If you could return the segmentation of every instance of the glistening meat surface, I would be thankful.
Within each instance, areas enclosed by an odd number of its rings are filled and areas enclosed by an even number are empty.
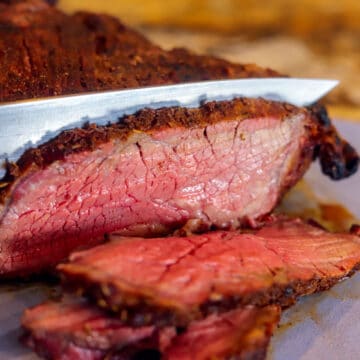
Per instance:
[[[111,359],[116,360],[135,359],[146,359],[148,355],[152,355],[157,352],[162,359],[173,360],[206,360],[211,358],[228,359],[235,355],[237,359],[265,359],[267,346],[273,331],[278,322],[280,313],[279,308],[275,306],[260,308],[249,306],[220,315],[212,315],[205,319],[191,323],[189,327],[178,336],[174,327],[167,327],[160,329],[150,326],[133,328],[126,325],[119,319],[112,317],[108,314],[85,302],[67,298],[60,302],[48,302],[25,311],[22,321],[22,325],[25,332],[23,339],[24,343],[38,353],[41,357],[62,360],[90,360]]]
[[[118,350],[128,347],[133,347],[131,352],[142,351],[141,344],[160,350],[170,342],[175,333],[175,329],[170,327],[162,330],[163,344],[160,340],[160,332],[153,326],[133,328],[124,325],[120,319],[108,316],[105,312],[80,300],[67,298],[61,302],[48,302],[26,310],[22,319],[22,326],[25,331],[22,337],[22,341],[42,357],[51,359],[82,360],[101,360]]]
[[[258,217],[271,211],[285,191],[300,179],[312,160],[320,133],[317,122],[312,113],[304,109],[270,101],[237,99],[233,101],[206,104],[197,109],[172,108],[156,110],[145,110],[114,125],[72,130],[65,132],[52,141],[26,153],[9,171],[0,189],[0,236],[0,274],[16,275],[46,268],[57,263],[78,246],[100,243],[105,233],[119,230],[137,235],[167,231],[180,226],[190,219],[201,219],[204,223],[221,228],[234,228],[246,222],[254,222]]]
[[[99,305],[114,310],[128,308],[128,322],[138,324],[175,322],[181,324],[187,323],[193,319],[203,317],[213,312],[225,311],[244,304],[268,304],[274,302],[286,306],[294,302],[298,296],[304,295],[329,288],[338,281],[351,274],[360,265],[360,238],[354,235],[329,233],[317,227],[295,220],[281,219],[267,223],[262,229],[252,233],[227,232],[221,231],[181,238],[171,237],[164,239],[138,239],[124,238],[113,235],[110,242],[86,251],[72,254],[69,264],[58,265],[67,285],[83,292],[97,301]]]

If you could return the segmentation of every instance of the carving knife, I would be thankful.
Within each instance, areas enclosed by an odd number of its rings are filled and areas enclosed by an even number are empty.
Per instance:
[[[75,95],[36,99],[0,104],[0,161],[7,159],[14,162],[27,149],[45,142],[59,133],[63,130],[81,126],[86,122],[101,124],[116,121],[120,117],[126,114],[131,114],[142,108],[159,108],[169,106],[197,107],[204,101],[219,100],[230,100],[236,97],[245,97],[252,98],[261,97],[266,99],[286,102],[299,106],[307,106],[317,101],[337,85],[338,81],[332,80],[285,78],[253,78],[251,79],[242,79],[211,81],[129,89],[114,91],[98,92]]]

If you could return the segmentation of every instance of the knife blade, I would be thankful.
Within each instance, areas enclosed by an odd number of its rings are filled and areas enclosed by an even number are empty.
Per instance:
[[[215,100],[230,100],[236,97],[260,97],[271,100],[282,101],[299,106],[305,106],[315,102],[337,85],[339,81],[331,80],[284,78],[254,78],[252,79],[241,79],[212,81],[140,88],[122,90],[91,93],[14,102],[0,105],[0,161],[6,158],[14,162],[27,149],[45,142],[59,133],[66,129],[82,126],[86,121],[103,124],[113,121],[126,114],[131,114],[142,108],[160,108],[166,106],[175,106],[194,107],[199,106],[201,102]]]

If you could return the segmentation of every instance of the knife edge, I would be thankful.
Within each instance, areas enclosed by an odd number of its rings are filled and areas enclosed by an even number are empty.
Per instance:
[[[260,97],[270,100],[281,101],[300,106],[310,105],[318,100],[338,84],[338,80],[316,79],[282,78],[246,78],[242,79],[206,81],[201,82],[118,90],[61,96],[48,98],[32,99],[0,104],[0,161],[6,158],[15,162],[25,150],[33,146],[37,146],[58,135],[61,131],[81,126],[88,121],[101,125],[114,121],[125,115],[131,114],[143,108],[150,108],[154,109],[171,106],[198,107],[202,102],[213,101],[231,100],[237,97]]]

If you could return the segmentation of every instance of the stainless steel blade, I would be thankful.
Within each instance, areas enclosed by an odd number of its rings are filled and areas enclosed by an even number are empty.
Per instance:
[[[219,100],[228,100],[238,97],[260,97],[271,100],[283,101],[299,106],[304,106],[313,103],[323,96],[338,84],[338,81],[332,80],[303,79],[289,78],[271,78],[261,79],[241,79],[180,84],[176,85],[151,87],[68,96],[56,97],[45,99],[24,101],[0,105],[0,161],[6,157],[13,161],[17,159],[23,151],[32,146],[38,145],[57,135],[62,130],[80,126],[87,121],[104,124],[110,121],[114,121],[125,114],[131,114],[144,107],[153,108],[158,108],[166,106],[174,106],[197,107],[202,101]]]

